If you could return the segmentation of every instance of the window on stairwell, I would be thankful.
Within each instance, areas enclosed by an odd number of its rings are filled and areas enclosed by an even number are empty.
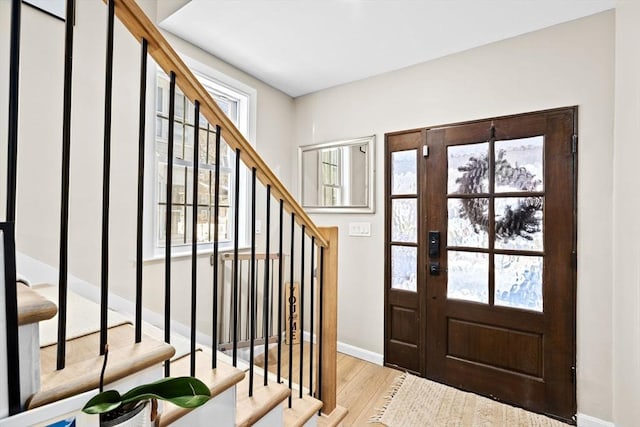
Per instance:
[[[234,174],[235,156],[233,152],[224,142],[223,132],[219,160],[215,155],[216,127],[200,115],[197,135],[198,141],[197,146],[194,125],[194,106],[176,86],[175,105],[171,221],[171,243],[179,254],[181,245],[187,252],[192,240],[192,221],[193,209],[197,209],[197,240],[201,249],[211,248],[214,237],[215,177],[215,164],[220,163],[220,177],[219,240],[224,248],[225,244],[230,245],[233,238],[233,216]],[[166,246],[165,226],[167,206],[166,191],[168,172],[169,97],[170,79],[163,71],[158,71],[156,81],[155,112],[155,163],[156,169],[155,192],[155,227],[154,247],[161,248]],[[243,134],[247,135],[250,95],[212,78],[196,73],[197,76],[225,114],[233,121]],[[196,204],[193,200],[193,178],[194,152],[198,146],[198,191]],[[245,195],[243,177],[240,190],[241,197]],[[241,215],[240,226],[244,223]]]
[[[342,199],[341,192],[342,188],[341,165],[342,164],[341,147],[322,150],[320,156],[320,187],[320,194],[322,198],[321,206],[337,206],[342,204]]]

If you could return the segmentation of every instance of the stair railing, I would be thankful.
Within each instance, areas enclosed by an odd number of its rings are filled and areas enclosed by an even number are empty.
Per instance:
[[[266,238],[264,252],[269,259],[272,226],[271,205],[273,201],[279,205],[277,248],[280,272],[285,271],[285,211],[290,214],[289,295],[294,293],[294,281],[300,282],[299,304],[290,296],[287,301],[282,300],[285,285],[284,273],[278,279],[277,330],[278,351],[277,383],[283,375],[281,371],[283,321],[289,322],[289,345],[288,387],[293,388],[293,315],[284,320],[284,306],[289,305],[289,313],[299,310],[299,332],[304,332],[305,319],[309,320],[309,352],[306,354],[303,339],[299,340],[298,373],[299,398],[305,388],[324,403],[323,413],[331,413],[336,405],[337,228],[318,228],[274,173],[219,107],[210,95],[134,0],[108,0],[103,130],[103,191],[102,191],[101,275],[100,275],[100,347],[97,350],[102,354],[108,340],[107,313],[109,296],[109,201],[110,201],[113,52],[114,52],[114,24],[116,16],[141,44],[135,342],[142,340],[142,239],[145,122],[147,60],[150,55],[162,70],[170,76],[168,171],[167,172],[165,234],[165,292],[164,340],[169,344],[171,339],[171,203],[172,203],[175,94],[178,86],[194,106],[194,143],[197,144],[200,114],[216,128],[216,163],[224,142],[236,153],[234,263],[239,262],[238,213],[240,209],[251,209],[250,259],[249,259],[250,350],[249,395],[254,394],[254,352],[256,346],[257,299],[261,279],[263,288],[263,310],[267,310],[271,290],[267,263],[263,280],[257,276],[256,212],[257,183],[260,182],[266,192]],[[71,150],[71,94],[75,0],[66,0],[64,105],[63,104],[58,348],[57,369],[64,369],[66,332],[69,159]],[[12,0],[9,86],[7,223],[1,224],[4,238],[11,237],[15,221],[21,0]],[[5,239],[5,291],[7,297],[7,343],[17,337],[17,326],[14,328],[14,311],[17,312],[15,284],[15,246]],[[196,209],[194,209],[192,245],[191,322],[191,373],[195,373],[196,302]],[[243,206],[239,196],[241,161],[251,174],[250,206]],[[219,164],[216,165],[214,259],[218,258]],[[15,390],[15,383],[19,370],[8,379],[11,400],[10,415],[20,411],[19,388]],[[212,343],[217,343],[219,283],[214,278]],[[237,364],[238,318],[236,310],[232,320],[233,362]],[[194,147],[194,206],[197,205],[198,146]],[[238,269],[235,264],[232,297],[234,307],[238,307]],[[265,344],[264,385],[268,385],[268,339]],[[18,367],[17,352],[8,351],[10,366]],[[264,335],[273,327],[264,313]],[[165,375],[171,375],[169,360],[165,362]],[[210,366],[218,365],[215,351]],[[306,299],[310,299],[309,310],[305,313]],[[308,380],[305,380],[305,369],[308,369]]]

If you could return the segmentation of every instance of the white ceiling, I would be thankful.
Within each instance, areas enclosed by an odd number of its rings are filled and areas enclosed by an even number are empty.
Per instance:
[[[293,97],[405,67],[613,8],[616,0],[193,0],[161,22],[160,26]]]

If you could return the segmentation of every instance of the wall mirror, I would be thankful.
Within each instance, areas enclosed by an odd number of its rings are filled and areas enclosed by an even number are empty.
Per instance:
[[[367,137],[302,146],[299,149],[299,185],[302,205],[308,212],[323,213],[375,213],[374,195],[375,135]]]

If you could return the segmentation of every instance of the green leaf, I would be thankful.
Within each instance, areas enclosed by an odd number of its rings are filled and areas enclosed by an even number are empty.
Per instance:
[[[120,394],[115,390],[109,390],[104,392],[100,393],[89,400],[82,409],[82,411],[88,414],[99,414],[111,411],[117,408],[123,403]]]
[[[150,384],[143,385],[136,387],[123,395],[122,400],[123,404],[151,398],[168,401],[178,406],[185,408],[194,408],[207,402],[210,397],[210,390],[204,383],[196,378],[190,377],[180,377],[176,378],[165,378]]]
[[[208,387],[201,381],[196,378],[190,377],[184,377],[172,378],[168,377],[152,383],[138,386],[121,396],[117,391],[111,390],[100,393],[89,400],[82,410],[84,412],[90,414],[98,414],[111,411],[119,407],[124,404],[133,403],[148,399],[155,399],[168,401],[178,406],[185,408],[194,408],[202,405],[208,401],[211,395]]]

